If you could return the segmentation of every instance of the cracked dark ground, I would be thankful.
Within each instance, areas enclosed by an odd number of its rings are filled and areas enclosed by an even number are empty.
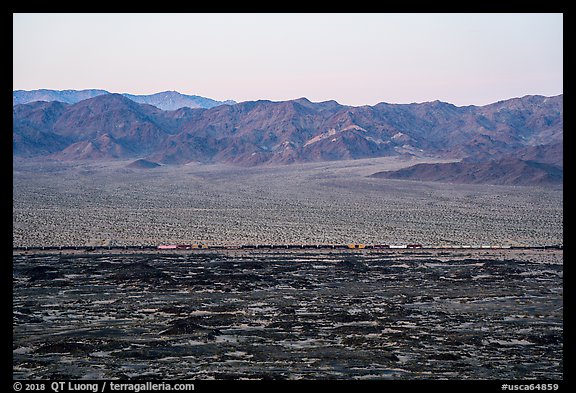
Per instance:
[[[219,253],[201,252],[118,254],[13,254],[13,377],[28,379],[495,379],[563,379],[563,251],[514,252],[509,250],[453,251],[417,251],[357,252],[352,251]]]

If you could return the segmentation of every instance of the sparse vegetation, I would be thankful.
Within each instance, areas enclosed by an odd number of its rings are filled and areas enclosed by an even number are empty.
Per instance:
[[[561,187],[551,188],[463,185],[378,179],[365,177],[375,172],[413,165],[416,161],[402,161],[391,158],[269,167],[246,168],[217,165],[164,166],[148,170],[126,168],[127,162],[76,164],[15,162],[13,181],[13,246],[63,245],[133,245],[199,241],[210,244],[225,243],[399,243],[416,242],[429,245],[467,244],[474,245],[559,244],[563,242],[563,195]]]

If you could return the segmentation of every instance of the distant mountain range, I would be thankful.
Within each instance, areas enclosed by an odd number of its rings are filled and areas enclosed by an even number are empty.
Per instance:
[[[15,105],[13,109],[13,151],[15,157],[42,157],[61,160],[145,159],[149,163],[182,164],[190,162],[216,162],[243,165],[279,164],[403,155],[410,156],[462,159],[458,165],[441,164],[431,167],[405,168],[404,172],[379,174],[375,177],[505,184],[556,184],[562,182],[563,126],[563,95],[551,97],[529,96],[507,100],[484,106],[457,107],[440,101],[408,104],[381,103],[373,106],[354,107],[341,105],[334,101],[314,103],[305,98],[278,102],[264,100],[194,109],[188,107],[167,111],[148,104],[140,104],[121,94],[101,94],[72,104],[56,101]],[[501,179],[497,169],[522,172],[513,178]],[[141,162],[137,168],[154,167]]]
[[[166,91],[149,95],[136,95],[124,93],[122,95],[136,102],[153,105],[162,110],[174,110],[185,107],[192,108],[210,108],[224,104],[235,104],[236,102],[231,100],[223,101],[217,101],[212,99],[194,95],[187,95],[174,91]],[[82,90],[56,90],[41,89],[32,91],[17,90],[13,91],[13,106],[38,101],[57,101],[70,104],[76,103],[86,99],[111,93],[105,90],[94,89]]]

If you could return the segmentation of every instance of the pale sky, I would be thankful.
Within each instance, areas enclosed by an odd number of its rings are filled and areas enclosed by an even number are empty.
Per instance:
[[[379,102],[406,103],[440,100],[458,105],[483,105],[505,99],[532,94],[551,96],[563,93],[563,14],[361,14],[324,14],[278,13],[274,14],[13,14],[13,89],[82,89],[97,88],[119,93],[148,94],[169,90],[221,100],[232,99],[238,102],[261,99],[277,101],[305,97],[315,102],[333,99],[344,105],[374,105]]]

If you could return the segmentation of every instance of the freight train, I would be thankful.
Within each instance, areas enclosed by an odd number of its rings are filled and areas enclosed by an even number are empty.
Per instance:
[[[175,244],[170,245],[160,245],[156,248],[165,250],[170,249],[186,250],[197,249],[207,249],[209,245],[201,244]]]
[[[419,248],[423,248],[422,244],[412,243],[404,245],[372,244],[355,243],[345,244],[260,244],[228,245],[227,246],[219,245],[208,246],[207,244],[199,243],[197,244],[177,244],[161,245],[157,246],[157,249],[166,250],[181,250],[204,249],[279,249],[364,249],[379,249],[402,248],[412,249]]]
[[[365,244],[361,243],[341,244],[258,244],[236,245],[209,245],[201,243],[195,244],[173,244],[151,245],[125,245],[91,246],[82,245],[70,246],[17,246],[13,247],[13,251],[58,251],[73,250],[89,252],[99,250],[195,250],[233,250],[256,249],[304,249],[308,250],[315,249],[365,249],[374,250],[397,249],[468,249],[540,249],[542,250],[553,249],[563,250],[563,244],[543,245],[518,245],[514,246],[510,245],[445,245],[441,246],[429,245],[424,246],[417,243],[413,243],[401,245],[383,244]]]

